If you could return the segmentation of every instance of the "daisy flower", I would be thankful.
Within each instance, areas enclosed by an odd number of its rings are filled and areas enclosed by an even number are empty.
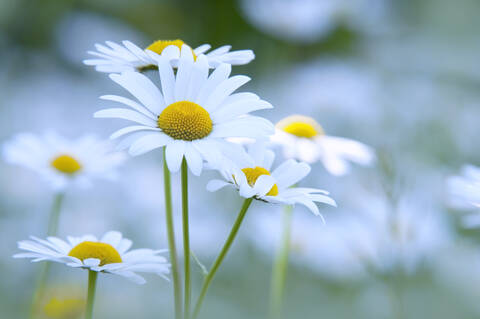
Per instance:
[[[132,244],[132,241],[123,237],[121,233],[116,231],[107,232],[99,241],[94,235],[86,235],[79,237],[67,237],[67,242],[57,237],[49,237],[45,240],[32,236],[31,240],[19,241],[18,248],[27,252],[14,255],[14,258],[33,258],[32,262],[47,261],[62,263],[70,267],[86,269],[92,271],[119,275],[139,284],[144,284],[146,280],[135,272],[153,273],[165,278],[169,271],[169,265],[164,257],[158,255],[166,250],[139,249],[129,250]]]
[[[109,142],[98,139],[91,135],[86,135],[74,140],[69,140],[53,132],[48,132],[42,135],[37,135],[30,133],[20,133],[4,144],[3,149],[3,155],[5,160],[10,163],[20,165],[30,169],[38,173],[51,183],[52,187],[57,190],[61,190],[71,184],[75,184],[81,187],[87,187],[91,185],[91,180],[95,178],[112,179],[116,177],[116,169],[125,159],[125,155],[118,152],[112,152],[112,146]]]
[[[472,210],[478,210],[480,207],[480,168],[472,165],[465,165],[462,169],[461,175],[457,176],[452,176],[447,179],[447,189],[450,196],[449,200],[452,207],[461,209]],[[471,228],[480,226],[480,214],[468,214],[463,217],[462,222],[465,227]]]
[[[97,58],[84,60],[84,64],[95,66],[96,70],[100,72],[113,73],[120,73],[126,71],[142,71],[150,69],[157,69],[157,59],[158,55],[162,56],[174,66],[178,66],[178,62],[180,58],[182,46],[186,44],[181,40],[159,40],[154,42],[145,49],[139,47],[129,41],[123,41],[121,45],[110,41],[106,41],[106,45],[99,44],[95,44],[97,51],[88,51],[89,54]],[[212,47],[208,44],[204,44],[194,49],[189,49],[195,58],[203,54],[206,56],[208,64],[210,68],[215,68],[219,66],[223,63],[234,65],[240,65],[247,64],[255,58],[254,54],[252,50],[248,50],[230,51],[231,45],[222,46],[212,51],[206,52]]]
[[[326,135],[322,127],[312,118],[305,116],[297,115],[293,115],[283,119],[276,124],[276,132],[272,139],[273,142],[282,146],[284,157],[298,159],[310,163],[321,161],[328,172],[334,175],[339,176],[347,174],[350,169],[350,165],[349,161],[362,165],[371,165],[375,160],[374,150],[368,146],[354,140]]]
[[[264,143],[258,142],[248,146],[248,153],[251,157],[249,161],[245,161],[236,163],[226,160],[219,170],[225,180],[212,180],[206,185],[209,191],[216,191],[226,186],[230,186],[236,188],[241,196],[245,198],[254,198],[268,203],[289,205],[300,204],[306,206],[310,211],[316,215],[320,215],[318,208],[314,202],[318,202],[336,206],[335,201],[329,197],[329,193],[323,190],[312,188],[293,187],[297,183],[308,175],[311,169],[308,164],[291,159],[286,161],[271,172],[271,168],[275,157],[274,153],[270,150],[265,149]]]
[[[129,153],[134,156],[165,146],[167,164],[171,172],[178,171],[184,156],[192,173],[198,176],[202,170],[204,161],[217,162],[230,152],[239,153],[240,146],[224,140],[230,137],[247,137],[258,138],[273,134],[274,126],[264,118],[248,115],[248,113],[256,110],[272,108],[270,104],[251,93],[232,93],[249,81],[249,77],[241,75],[230,77],[231,65],[223,63],[209,75],[208,58],[202,54],[196,58],[188,46],[183,45],[176,75],[168,60],[162,56],[157,56],[161,86],[161,90],[143,74],[136,72],[125,72],[121,74],[111,74],[110,78],[131,93],[140,103],[121,96],[111,95],[102,96],[101,98],[123,104],[131,108],[111,108],[96,112],[94,116],[98,118],[117,118],[124,119],[137,123],[137,125],[125,127],[112,134],[111,139],[129,135],[120,143],[119,148],[129,148]]]

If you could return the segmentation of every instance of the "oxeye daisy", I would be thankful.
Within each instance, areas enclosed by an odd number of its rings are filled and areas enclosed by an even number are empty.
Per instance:
[[[218,162],[219,157],[235,148],[234,144],[226,141],[227,137],[248,137],[257,138],[267,136],[274,133],[274,127],[268,120],[246,114],[256,110],[272,108],[270,104],[251,93],[232,93],[249,81],[249,77],[241,75],[230,77],[231,65],[223,63],[209,75],[208,59],[203,54],[195,58],[189,46],[183,45],[179,61],[178,70],[175,74],[168,60],[162,56],[157,56],[161,86],[161,90],[145,76],[136,72],[125,72],[121,74],[111,74],[110,78],[131,93],[140,103],[121,96],[111,95],[101,96],[102,99],[118,102],[131,108],[116,108],[106,109],[96,112],[94,116],[98,118],[117,118],[129,120],[138,124],[123,128],[112,134],[111,139],[129,135],[120,143],[119,147],[128,147],[131,155],[139,155],[160,147],[166,146],[166,161],[171,172],[179,171],[184,156],[192,174],[199,175],[202,170],[204,160]]]
[[[55,190],[62,190],[73,184],[82,187],[87,187],[91,185],[91,180],[95,178],[112,179],[116,178],[116,169],[125,159],[125,155],[118,152],[112,152],[112,145],[107,141],[100,140],[91,135],[86,135],[74,140],[70,140],[51,131],[42,135],[37,135],[30,133],[20,133],[4,144],[3,149],[4,159],[9,163],[21,165],[38,173],[48,181]]]
[[[335,206],[335,201],[329,197],[327,191],[312,188],[292,187],[308,175],[311,169],[308,164],[290,159],[286,161],[276,168],[272,170],[272,164],[276,155],[270,150],[266,150],[262,142],[252,144],[248,146],[248,153],[252,159],[248,161],[234,163],[226,160],[219,170],[225,180],[212,180],[207,185],[208,191],[216,191],[226,186],[230,186],[238,189],[240,196],[247,198],[252,198],[269,203],[289,205],[300,204],[306,206],[310,211],[316,215],[320,215],[318,208],[313,202],[320,202]]]
[[[86,313],[86,319],[92,319],[93,304],[98,273],[104,273],[118,275],[138,284],[144,284],[146,280],[135,272],[152,273],[167,279],[170,266],[165,257],[158,255],[165,250],[139,249],[129,250],[132,244],[131,240],[123,238],[122,234],[116,231],[110,231],[99,239],[92,235],[86,235],[79,237],[67,237],[67,242],[57,237],[49,237],[45,240],[32,236],[30,240],[20,241],[17,246],[25,252],[14,255],[13,258],[31,258],[32,262],[47,261],[61,263],[74,268],[85,269],[89,271]]]
[[[123,41],[122,45],[109,41],[105,45],[99,44],[94,45],[98,51],[88,51],[89,54],[97,58],[84,60],[84,64],[95,66],[96,70],[100,72],[113,73],[120,73],[126,71],[142,71],[150,69],[157,69],[157,61],[156,56],[160,55],[165,58],[174,66],[178,66],[178,62],[182,46],[186,45],[183,40],[178,39],[174,40],[159,40],[154,42],[144,49],[141,48],[129,41]],[[189,49],[195,58],[202,54],[206,56],[208,64],[210,68],[215,68],[224,63],[234,65],[240,65],[247,64],[255,58],[254,54],[252,50],[248,50],[230,51],[231,45],[226,45],[209,52],[206,52],[212,47],[208,44],[204,44],[194,49]]]
[[[447,179],[447,189],[449,193],[449,204],[454,208],[469,210],[476,210],[477,213],[473,213],[463,216],[462,221],[463,226],[470,228],[479,227],[480,225],[480,214],[478,214],[478,209],[480,208],[480,168],[472,165],[466,165],[462,168],[461,175],[452,176]]]
[[[272,139],[273,142],[282,146],[284,157],[296,159],[310,163],[321,161],[328,172],[337,176],[343,175],[348,173],[350,169],[350,161],[362,165],[371,165],[375,160],[375,155],[373,149],[362,143],[350,139],[326,135],[323,129],[317,121],[310,117],[298,115],[293,115],[285,118],[276,124],[276,132]]]

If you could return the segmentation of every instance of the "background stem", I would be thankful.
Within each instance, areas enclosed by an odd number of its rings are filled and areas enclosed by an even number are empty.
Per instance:
[[[88,287],[87,300],[85,318],[88,319],[92,319],[93,317],[93,309],[95,296],[96,284],[98,273],[99,272],[89,270],[88,281]]]
[[[50,262],[46,262],[41,265],[41,269],[38,273],[36,283],[36,287],[32,297],[32,302],[31,304],[29,318],[35,318],[35,316],[39,303],[43,300],[45,292],[46,284],[50,267]],[[50,212],[48,225],[47,232],[47,236],[53,236],[57,235],[59,220],[62,206],[64,198],[64,192],[58,192],[55,196]]]
[[[229,250],[236,236],[244,218],[249,207],[253,199],[253,197],[245,200],[229,235],[219,255],[216,259],[211,269],[205,278],[198,300],[196,304],[194,312],[193,319],[197,318],[207,291],[211,282],[222,262]]]
[[[278,248],[273,267],[272,273],[270,297],[269,319],[278,319],[282,317],[282,307],[284,295],[288,265],[289,254],[290,248],[292,215],[293,207],[289,205],[284,207],[283,222],[283,228],[281,242]]]
[[[183,158],[181,168],[182,201],[182,209],[183,231],[184,259],[185,286],[184,289],[184,318],[189,319],[190,315],[191,292],[190,271],[190,252],[189,229],[188,202],[188,170],[187,163],[185,158]]]
[[[182,296],[177,253],[175,238],[173,217],[172,208],[171,181],[171,175],[166,162],[166,149],[164,146],[163,153],[163,166],[164,182],[165,204],[165,211],[167,234],[168,241],[172,275],[174,298],[175,319],[181,319],[182,313]]]

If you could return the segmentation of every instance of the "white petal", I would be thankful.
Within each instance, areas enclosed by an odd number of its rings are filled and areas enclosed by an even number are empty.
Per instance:
[[[145,153],[157,148],[162,147],[168,144],[172,139],[166,135],[160,132],[156,133],[152,133],[137,139],[136,141],[132,143],[129,149],[129,153],[133,156],[137,156]]]
[[[121,103],[131,107],[135,110],[141,113],[154,120],[156,120],[156,116],[150,111],[138,103],[134,101],[124,97],[113,95],[102,95],[104,96],[100,96],[100,99],[113,101]]]
[[[136,125],[138,126],[130,126],[120,129],[116,131],[110,135],[110,139],[115,139],[130,133],[140,131],[162,131],[158,128],[147,126],[141,126]]]
[[[202,106],[208,111],[211,112],[215,111],[224,100],[231,94],[240,87],[251,80],[248,76],[241,75],[237,75],[230,78],[220,83],[209,95],[206,101]]]
[[[167,145],[166,151],[166,155],[167,165],[170,171],[174,173],[179,171],[185,152],[185,142],[183,141],[176,140],[171,143]]]
[[[201,174],[203,166],[203,159],[199,152],[195,149],[192,143],[186,143],[185,158],[187,162],[189,168],[194,175],[198,176]]]
[[[209,135],[212,137],[219,137],[223,138],[230,137],[239,137],[262,138],[268,137],[269,135],[273,134],[274,130],[273,124],[269,121],[263,118],[254,116],[244,116],[244,117],[229,121],[220,123],[214,125],[212,133]]]
[[[175,95],[175,101],[183,101],[187,99],[187,95],[188,85],[189,84],[192,71],[193,61],[193,55],[190,48],[186,45],[182,45],[182,49],[181,50],[179,63],[177,71],[175,87],[174,93]]]
[[[311,169],[309,165],[305,163],[299,163],[294,160],[290,159],[283,163],[272,172],[272,176],[274,176],[277,181],[279,188],[286,188],[297,183],[306,176],[308,175]]]
[[[111,108],[109,109],[104,109],[96,112],[94,115],[95,118],[116,118],[128,120],[141,124],[152,127],[156,127],[157,123],[153,120],[138,112],[132,110],[119,108]]]
[[[214,70],[210,76],[201,89],[196,101],[195,102],[202,106],[203,106],[212,92],[217,86],[228,78],[231,72],[231,65],[227,64],[222,64]]]
[[[208,191],[213,192],[217,191],[222,188],[226,186],[230,186],[233,185],[229,183],[222,180],[216,180],[216,179],[208,182],[206,187]]]

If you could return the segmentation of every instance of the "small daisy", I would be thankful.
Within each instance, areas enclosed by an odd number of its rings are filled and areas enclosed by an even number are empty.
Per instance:
[[[69,140],[53,132],[49,132],[42,135],[37,135],[30,133],[20,133],[4,144],[3,149],[4,159],[9,163],[21,165],[37,172],[52,184],[53,188],[57,190],[61,190],[71,184],[75,184],[81,187],[87,187],[91,185],[91,179],[95,178],[112,179],[116,177],[116,169],[125,159],[125,155],[118,152],[112,152],[112,146],[109,142],[100,140],[91,135],[86,135],[74,140]]]
[[[47,261],[62,263],[75,268],[81,268],[96,272],[100,272],[118,275],[126,278],[138,284],[144,284],[146,280],[135,272],[153,273],[165,278],[169,271],[169,265],[164,257],[158,255],[165,250],[139,249],[129,250],[132,244],[132,241],[123,237],[121,233],[114,231],[107,232],[99,241],[94,235],[87,235],[80,237],[67,237],[67,242],[57,237],[48,237],[46,241],[32,236],[31,240],[19,241],[18,248],[27,252],[14,255],[14,258],[33,258],[32,262]]]
[[[111,95],[102,96],[101,98],[123,104],[133,109],[121,108],[106,109],[96,112],[94,116],[98,118],[119,118],[138,123],[137,125],[125,127],[112,134],[111,139],[129,135],[120,143],[119,148],[129,148],[129,153],[134,156],[165,146],[167,163],[171,172],[178,171],[184,156],[193,174],[200,175],[204,161],[217,162],[228,152],[240,149],[238,145],[225,141],[230,137],[246,137],[259,138],[273,134],[274,126],[264,118],[248,115],[249,112],[273,107],[269,103],[262,100],[256,95],[251,93],[232,93],[251,79],[246,76],[240,75],[229,77],[232,65],[222,64],[209,75],[207,56],[201,55],[195,58],[189,46],[183,45],[176,76],[167,58],[161,56],[157,57],[161,86],[161,90],[143,74],[136,72],[125,72],[121,74],[111,74],[110,78],[131,93],[140,103],[121,96]]]
[[[121,45],[110,41],[106,41],[106,45],[95,44],[97,51],[88,51],[89,54],[98,57],[95,59],[90,59],[84,60],[84,64],[95,66],[96,70],[100,72],[113,73],[120,73],[126,71],[142,71],[150,69],[157,69],[157,56],[160,55],[166,58],[172,65],[176,67],[180,58],[182,46],[186,44],[181,40],[159,40],[154,42],[146,48],[142,49],[129,41],[123,41]],[[195,58],[202,54],[206,56],[208,64],[210,68],[215,68],[224,63],[234,65],[240,65],[247,64],[255,58],[254,54],[252,50],[248,50],[230,51],[231,46],[225,45],[207,53],[211,46],[208,44],[204,44],[194,49],[189,49]]]
[[[460,176],[452,176],[447,179],[447,188],[450,195],[449,199],[451,207],[468,210],[478,210],[480,207],[480,168],[472,165],[467,165],[462,168],[462,172]],[[468,214],[463,217],[462,222],[465,227],[471,228],[480,226],[480,214],[474,214]]]
[[[309,165],[305,163],[300,163],[292,159],[286,161],[271,172],[270,173],[275,154],[270,150],[265,150],[264,143],[261,142],[249,145],[248,150],[250,157],[250,161],[241,163],[225,162],[219,171],[223,176],[225,180],[212,180],[206,185],[209,191],[216,191],[226,186],[231,186],[238,189],[240,196],[247,198],[253,197],[258,200],[271,203],[288,205],[301,204],[307,207],[310,211],[316,215],[320,215],[318,208],[313,202],[318,202],[336,206],[335,201],[328,196],[329,192],[319,189],[295,187],[293,186],[308,175],[311,169]]]
[[[277,123],[276,128],[276,132],[272,139],[273,142],[282,146],[285,157],[292,158],[311,163],[318,161],[322,162],[327,171],[333,175],[339,176],[347,174],[350,169],[350,165],[349,161],[362,165],[371,165],[375,160],[374,150],[362,143],[349,139],[331,136],[326,135],[322,127],[312,118],[299,115],[294,115],[286,118]]]

